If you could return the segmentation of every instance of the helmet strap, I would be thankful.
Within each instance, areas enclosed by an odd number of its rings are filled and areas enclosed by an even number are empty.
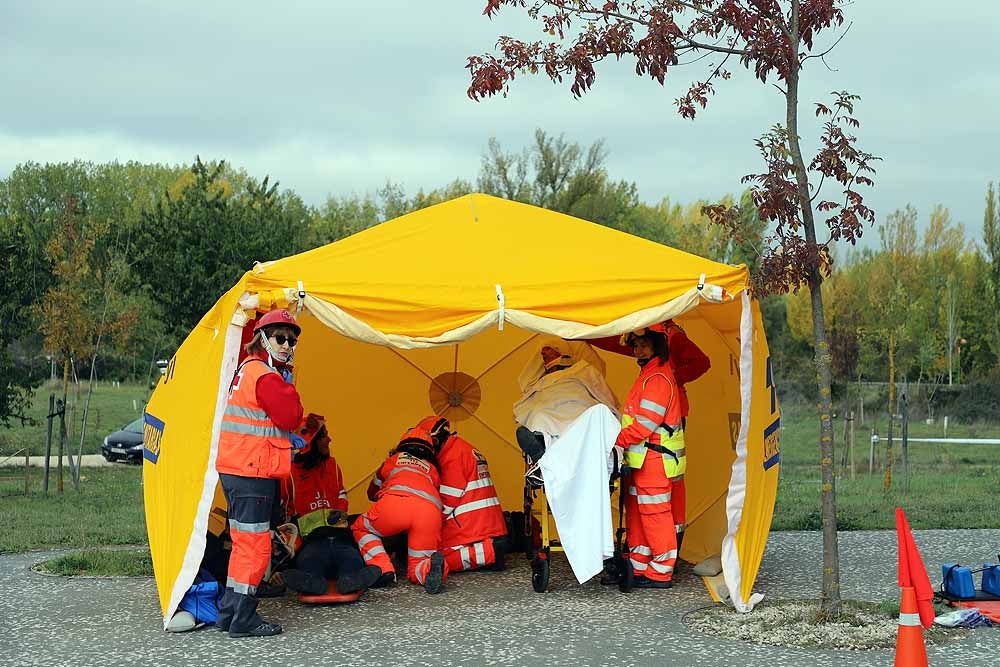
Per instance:
[[[268,354],[270,366],[276,366],[275,362],[291,366],[294,353],[294,348],[290,349],[288,353],[283,353],[279,352],[273,348],[270,342],[269,337],[266,332],[261,330],[261,338],[262,346]]]

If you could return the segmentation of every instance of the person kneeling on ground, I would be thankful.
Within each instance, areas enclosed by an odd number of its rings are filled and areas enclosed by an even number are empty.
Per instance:
[[[297,549],[292,568],[281,573],[286,585],[294,591],[311,595],[320,595],[328,590],[328,580],[334,579],[337,593],[346,594],[363,591],[376,582],[381,575],[381,570],[375,565],[366,566],[356,545],[347,523],[348,503],[341,470],[335,459],[330,454],[330,441],[324,417],[310,413],[298,431],[307,443],[306,447],[297,451],[293,458],[291,476],[284,481],[282,492],[288,508],[299,530],[302,545]]]
[[[375,502],[366,513],[359,516],[352,525],[352,530],[366,564],[378,566],[383,573],[376,585],[386,585],[395,581],[395,570],[382,542],[382,538],[408,531],[407,576],[412,583],[423,585],[427,593],[439,593],[447,578],[448,568],[441,550],[442,504],[439,492],[440,480],[436,459],[437,449],[431,436],[424,430],[415,428],[407,431],[377,472],[368,489],[368,497]]]
[[[451,425],[447,419],[433,415],[423,419],[418,426],[430,433],[439,452],[437,459],[440,473],[440,492],[443,504],[442,547],[450,571],[465,571],[488,567],[498,571],[504,569],[507,529],[502,509],[484,456],[468,442],[449,430]]]

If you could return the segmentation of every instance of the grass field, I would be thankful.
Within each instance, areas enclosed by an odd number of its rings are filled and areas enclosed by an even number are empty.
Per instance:
[[[135,550],[131,549],[118,550],[94,549],[87,549],[57,557],[41,564],[36,568],[42,572],[64,576],[153,576],[152,560],[148,549]]]
[[[1000,516],[994,509],[1000,499],[1000,445],[964,445],[921,443],[909,443],[909,493],[903,493],[903,470],[898,429],[894,436],[894,464],[890,491],[883,491],[887,415],[881,415],[881,420],[856,427],[855,463],[856,475],[852,481],[849,470],[837,478],[838,527],[842,530],[893,529],[895,506],[904,507],[912,528],[1000,528]],[[790,406],[783,408],[781,442],[781,473],[772,530],[817,530],[821,529],[818,424],[815,409]],[[974,424],[949,424],[948,437],[1000,438],[1000,424],[985,421]],[[910,437],[943,437],[941,424],[929,426],[921,422],[908,425]],[[874,473],[868,474],[870,434],[873,425],[882,440],[876,452]],[[836,462],[839,474],[843,444],[843,419],[835,423]]]
[[[105,436],[140,416],[150,392],[146,386],[137,384],[114,386],[107,382],[96,383],[87,418],[87,431],[83,449],[84,454],[99,453],[101,444]],[[49,382],[40,387],[35,393],[29,413],[36,423],[23,426],[18,424],[8,428],[0,428],[0,460],[27,446],[33,456],[45,454],[49,395],[54,393],[58,400],[62,395],[62,384]],[[74,455],[78,449],[88,385],[80,384],[78,397],[76,385],[70,385],[67,400],[66,422],[68,434],[68,442]],[[58,421],[53,421],[53,454],[58,450]]]
[[[856,429],[856,478],[838,477],[838,524],[841,530],[893,529],[895,506],[905,508],[913,528],[1000,528],[1000,514],[995,511],[1000,495],[1000,445],[941,445],[915,442],[910,445],[910,491],[904,495],[899,441],[895,443],[896,460],[890,492],[883,492],[884,445],[880,448],[875,474],[868,476],[868,449],[872,423]],[[31,495],[24,497],[23,469],[0,469],[0,477],[14,477],[0,483],[0,511],[5,520],[0,525],[0,553],[55,546],[91,547],[146,543],[143,508],[141,467],[119,465],[112,468],[85,469],[80,494],[73,490],[67,474],[64,495],[54,493],[54,482],[48,497],[41,495],[41,469],[31,469]],[[785,405],[782,422],[782,460],[779,490],[772,526],[773,530],[818,530],[821,526],[819,510],[818,425],[814,409]],[[146,391],[140,386],[113,387],[103,383],[95,391],[91,427],[94,436],[86,450],[96,452],[105,433],[138,416],[132,409],[133,398],[140,407]],[[38,442],[44,443],[44,426],[0,430],[0,454],[9,454],[13,443],[34,443],[34,450],[39,453]],[[985,421],[977,424],[950,424],[948,436],[1000,437],[1000,424]],[[910,425],[912,437],[941,437],[941,426],[928,426],[921,422]],[[41,391],[35,401],[36,416],[45,417],[48,391]],[[841,454],[843,421],[835,422],[838,470]],[[875,425],[880,435],[886,437],[885,416]]]
[[[146,544],[147,540],[144,517],[141,467],[121,465],[105,468],[83,468],[80,493],[75,491],[66,472],[64,494],[57,494],[53,483],[47,496],[42,494],[42,469],[32,469],[31,495],[23,496],[23,479],[0,483],[0,552],[17,552],[48,547],[94,547],[108,545]],[[11,469],[0,469],[5,476]]]

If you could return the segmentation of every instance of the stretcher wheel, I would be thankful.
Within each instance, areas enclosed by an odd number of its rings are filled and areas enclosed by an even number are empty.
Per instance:
[[[548,586],[550,575],[550,563],[548,558],[543,554],[539,554],[532,562],[532,586],[534,591],[538,593],[544,593]]]
[[[634,588],[634,571],[630,560],[625,554],[620,558],[619,565],[619,588],[622,593],[628,593]]]

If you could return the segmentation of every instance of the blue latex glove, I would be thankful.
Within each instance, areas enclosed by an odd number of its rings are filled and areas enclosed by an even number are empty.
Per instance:
[[[305,448],[307,444],[306,440],[298,434],[293,432],[289,434],[289,439],[291,443],[293,450],[299,450]]]
[[[286,382],[286,383],[293,384],[293,377],[292,370],[287,367],[282,367],[279,371],[281,375]]]

